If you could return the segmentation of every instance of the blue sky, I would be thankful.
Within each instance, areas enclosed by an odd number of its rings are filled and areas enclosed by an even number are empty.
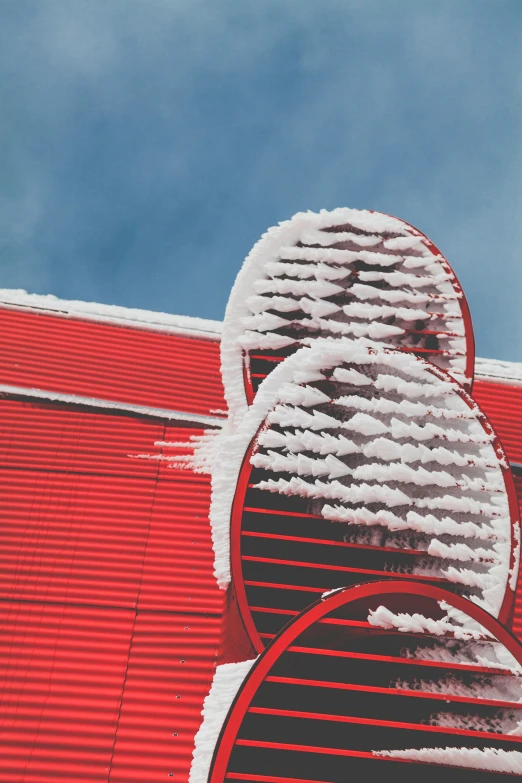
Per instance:
[[[424,230],[448,257],[464,286],[472,312],[479,355],[522,361],[522,1],[512,0],[109,0],[4,0],[0,5],[0,285],[60,296],[221,319],[233,280],[246,253],[267,227],[301,210],[347,206],[382,210],[403,218]]]

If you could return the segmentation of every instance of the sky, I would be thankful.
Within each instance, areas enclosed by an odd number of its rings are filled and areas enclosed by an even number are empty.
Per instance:
[[[344,206],[379,210],[401,217],[424,231],[449,259],[465,290],[473,318],[478,356],[522,362],[522,69],[522,0],[141,0],[1,0],[0,5],[0,287],[221,320],[233,281],[246,254],[266,229],[299,211]]]

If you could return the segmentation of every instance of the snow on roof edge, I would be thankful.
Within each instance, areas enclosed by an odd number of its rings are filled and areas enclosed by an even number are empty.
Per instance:
[[[485,359],[477,357],[475,361],[475,371],[476,377],[482,380],[512,386],[522,386],[522,363],[491,359]]]
[[[221,341],[222,325],[221,321],[158,312],[120,306],[61,299],[53,295],[31,294],[22,289],[0,289],[0,307],[24,310],[46,311],[58,316],[92,320],[134,328],[165,332],[215,341]],[[475,366],[476,375],[482,380],[516,386],[522,386],[522,363],[476,357]]]
[[[146,406],[73,394],[58,392],[27,387],[22,387],[5,384],[0,384],[0,396],[18,396],[75,405],[128,412],[142,416],[200,424],[209,427],[222,427],[227,418]]]
[[[73,300],[64,300],[52,295],[31,294],[22,289],[0,289],[0,307],[21,310],[45,311],[55,316],[85,319],[135,328],[172,333],[216,341],[220,341],[222,325],[219,321],[125,307]]]

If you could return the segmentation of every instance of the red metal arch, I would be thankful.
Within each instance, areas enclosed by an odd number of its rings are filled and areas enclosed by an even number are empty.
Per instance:
[[[471,393],[474,379],[475,351],[475,340],[470,310],[465,294],[458,278],[449,262],[437,246],[421,231],[411,224],[401,218],[385,213],[380,213],[370,210],[374,214],[383,214],[401,222],[411,234],[420,237],[427,248],[437,259],[446,273],[453,276],[452,285],[456,293],[460,295],[459,303],[464,325],[466,345],[466,377],[470,379],[469,385],[465,386],[466,390]],[[286,357],[296,352],[300,346],[279,350],[274,350],[265,355],[262,350],[248,351],[243,351],[243,380],[246,400],[250,407],[256,395],[253,378],[258,378],[256,385],[267,375],[253,376],[251,370],[251,358],[262,358],[273,363],[273,368]],[[424,349],[416,355],[429,360],[430,358],[430,351]]]
[[[243,564],[243,518],[246,494],[249,487],[251,471],[250,459],[257,449],[258,434],[268,426],[265,421],[253,438],[245,455],[238,477],[231,515],[231,528],[230,532],[232,577],[240,615],[246,631],[258,653],[265,648],[267,641],[262,638],[254,620],[246,591]],[[501,442],[484,414],[479,420],[485,432],[494,436],[493,445],[503,477],[508,498],[511,528],[510,570],[515,567],[519,522],[519,505],[512,475]],[[478,406],[465,389],[442,369],[430,364],[428,370],[441,379],[454,382],[456,392],[470,409],[476,409]],[[515,593],[508,580],[498,620],[511,628]],[[427,581],[439,581],[441,585],[446,587],[451,583],[444,579],[427,578]],[[418,581],[422,578],[414,575],[405,575],[405,582]],[[311,601],[320,591],[310,592]],[[335,524],[324,520],[325,526]],[[386,349],[386,353],[392,353],[395,349]],[[308,516],[301,514],[294,514],[294,516]],[[360,579],[364,579],[363,572]]]
[[[230,770],[229,765],[231,754],[238,741],[238,734],[258,689],[270,674],[272,668],[286,651],[309,652],[316,655],[324,654],[324,648],[309,649],[293,645],[302,634],[325,620],[326,616],[353,603],[382,597],[399,596],[401,604],[412,597],[412,585],[397,581],[362,584],[342,589],[318,601],[301,613],[280,632],[257,660],[235,698],[221,731],[212,762],[208,783],[222,783],[226,780],[257,780],[266,783],[283,783],[290,780],[301,781],[301,776],[293,777],[291,767],[287,776],[257,775]],[[414,596],[423,600],[427,607],[432,603],[443,601],[462,612],[489,632],[508,650],[518,664],[522,667],[522,645],[497,620],[473,603],[438,587],[416,582],[414,589]],[[479,738],[486,743],[486,747],[495,744],[496,735],[487,732],[462,729],[455,729],[450,733],[463,738]],[[502,674],[502,670],[458,663],[456,669],[481,675]],[[354,750],[341,751],[333,753],[353,757],[376,759],[372,753]],[[448,668],[442,663],[433,663],[421,658],[424,666]],[[448,695],[436,697],[451,702],[458,702],[460,697]],[[522,749],[522,737],[517,737],[511,747],[518,750]],[[444,730],[427,724],[425,731],[440,732],[441,740]],[[317,753],[326,752],[323,747],[311,747],[304,752]],[[279,743],[262,742],[256,744],[268,750]],[[348,668],[353,654],[340,652],[336,654],[346,658]],[[365,623],[345,621],[348,626],[361,626]],[[287,745],[280,749],[295,751],[297,746]],[[411,724],[400,722],[396,726],[406,727]],[[328,773],[321,780],[329,780]],[[492,782],[492,776],[483,778]],[[416,636],[410,632],[403,636]],[[402,722],[402,714],[397,716]],[[335,716],[322,716],[329,719]],[[375,725],[383,722],[376,720]]]
[[[473,388],[475,359],[475,342],[473,326],[468,302],[461,284],[454,270],[444,255],[436,245],[424,233],[408,222],[403,219],[387,213],[383,213],[400,221],[409,228],[411,232],[422,237],[426,246],[434,256],[440,256],[442,260],[439,261],[447,273],[453,275],[454,279],[453,286],[456,292],[462,294],[460,301],[462,315],[465,329],[466,349],[466,376],[471,379],[469,388],[465,387],[467,392],[471,393]]]

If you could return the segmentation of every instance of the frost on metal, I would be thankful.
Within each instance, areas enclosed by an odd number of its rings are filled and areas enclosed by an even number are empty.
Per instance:
[[[304,348],[280,364],[262,384],[251,408],[233,432],[230,427],[212,439],[214,455],[212,473],[213,489],[211,513],[218,579],[223,587],[229,582],[229,530],[231,510],[241,465],[253,438],[257,440],[250,461],[256,472],[256,490],[307,499],[307,511],[346,528],[345,541],[417,554],[416,563],[408,572],[421,577],[445,579],[461,593],[498,616],[509,582],[518,568],[514,559],[515,540],[503,471],[507,463],[492,430],[478,406],[449,375],[413,355],[382,348],[368,348],[355,341],[318,341],[310,348]],[[401,574],[390,555],[390,571]]]
[[[47,313],[56,317],[91,320],[154,331],[183,335],[216,341],[220,341],[221,323],[217,321],[193,317],[176,315],[120,306],[74,300],[64,300],[52,295],[31,294],[22,289],[0,289],[0,305],[4,308]]]
[[[210,692],[205,699],[202,712],[203,721],[195,737],[195,744],[192,763],[189,778],[189,783],[207,783],[208,775],[212,758],[223,723],[239,689],[256,660],[255,659],[242,662],[225,664],[216,668]]]
[[[494,748],[447,748],[435,748],[373,751],[375,756],[385,757],[434,764],[504,773],[522,775],[522,753],[518,751],[510,751]]]
[[[226,396],[233,419],[241,417],[247,406],[243,377],[244,363],[248,373],[262,352],[268,360],[260,364],[261,374],[268,371],[270,356],[285,356],[319,337],[335,339],[347,337],[427,353],[432,360],[462,382],[468,382],[466,363],[467,345],[463,312],[465,305],[461,289],[448,262],[422,233],[400,220],[380,213],[343,208],[330,211],[298,213],[290,220],[268,230],[254,247],[240,270],[226,309],[221,346],[223,376]]]
[[[432,694],[431,698],[436,698],[428,722],[430,726],[460,731],[484,732],[485,737],[478,742],[482,747],[469,748],[453,747],[374,750],[374,755],[397,759],[469,768],[509,772],[522,772],[522,753],[483,747],[486,737],[499,737],[506,739],[522,735],[522,666],[502,643],[488,630],[443,601],[438,604],[447,614],[438,619],[420,614],[395,613],[383,605],[369,612],[368,621],[372,626],[408,634],[407,658],[444,665],[438,678],[415,679],[410,681],[404,679],[391,683],[392,687],[417,695]],[[470,667],[470,675],[466,676],[464,667]]]
[[[359,780],[362,772],[387,779],[435,777],[426,765],[442,764],[450,780],[482,781],[485,776],[461,775],[459,769],[520,773],[520,739],[522,735],[522,646],[486,612],[438,587],[417,584],[411,592],[400,582],[396,580],[351,586],[331,593],[295,618],[262,654],[234,708],[229,712],[212,777],[219,782],[236,776],[248,781],[259,772],[273,780],[305,777],[306,766],[278,749],[298,744],[300,751],[320,754],[322,749],[336,750],[329,754],[328,771],[331,780]],[[229,753],[235,738],[248,738],[249,746],[263,748],[259,753]],[[418,767],[401,767],[400,762],[416,762]],[[371,755],[380,759],[380,764],[365,761]],[[277,727],[273,728],[271,715],[277,716]],[[321,762],[316,758],[314,779]]]

